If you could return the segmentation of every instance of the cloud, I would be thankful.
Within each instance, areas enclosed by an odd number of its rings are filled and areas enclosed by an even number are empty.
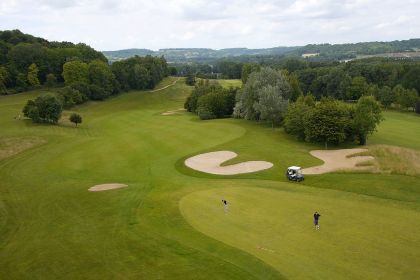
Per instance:
[[[212,48],[245,47],[253,48],[328,42],[333,43],[382,40],[406,39],[420,36],[420,21],[416,20],[420,11],[418,0],[402,0],[398,2],[391,0],[218,0],[211,1],[197,0],[63,0],[40,0],[36,2],[28,0],[1,0],[0,5],[0,29],[20,29],[24,32],[54,40],[61,40],[77,42],[85,42],[100,50],[105,50],[137,47],[155,49],[173,47],[208,47]]]

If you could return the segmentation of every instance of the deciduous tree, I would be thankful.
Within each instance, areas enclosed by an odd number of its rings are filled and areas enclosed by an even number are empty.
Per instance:
[[[76,128],[78,124],[82,123],[82,118],[79,114],[75,113],[73,113],[69,116],[71,117],[69,118],[71,122],[75,124]]]
[[[323,98],[306,117],[305,126],[305,137],[306,141],[324,143],[326,147],[331,143],[336,144],[342,143],[346,138],[346,129],[350,124],[350,120],[349,111],[345,105],[336,100],[329,98]]]
[[[383,119],[380,106],[373,96],[362,96],[358,101],[355,107],[353,114],[353,128],[358,137],[360,145],[365,145],[368,135],[372,134],[376,129],[377,126]]]
[[[33,100],[29,100],[23,109],[24,116],[31,118],[33,122],[40,122],[57,123],[61,116],[62,110],[62,105],[60,101],[54,96],[47,95],[45,96],[40,96]]]
[[[39,86],[40,84],[38,77],[38,73],[39,71],[37,65],[34,63],[32,63],[28,68],[27,80],[30,86],[35,87]]]
[[[348,99],[353,100],[357,100],[362,96],[366,94],[367,94],[369,86],[365,78],[361,76],[357,76],[352,79],[351,84],[347,89],[346,94]]]
[[[274,88],[278,95],[281,95],[285,101],[290,96],[291,88],[289,82],[286,76],[280,72],[270,68],[262,68],[261,71],[251,73],[246,83],[241,91],[237,95],[237,100],[234,111],[234,116],[251,120],[260,120],[260,111],[256,110],[255,104],[258,104],[261,96],[260,93],[264,88],[270,86]]]
[[[66,85],[69,85],[73,83],[79,82],[83,82],[88,83],[89,81],[89,65],[81,61],[77,61],[72,61],[66,62],[63,66],[63,71],[62,75],[64,79]]]
[[[256,112],[258,112],[259,116],[261,120],[266,120],[270,122],[273,129],[275,124],[278,124],[282,120],[287,109],[288,104],[288,100],[284,98],[284,96],[280,90],[276,87],[270,85],[263,88],[259,91],[259,97],[258,102],[254,104],[254,108]]]

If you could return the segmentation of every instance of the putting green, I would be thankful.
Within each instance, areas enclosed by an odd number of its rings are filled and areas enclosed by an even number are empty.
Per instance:
[[[292,279],[416,279],[420,274],[420,253],[419,249],[420,237],[413,229],[413,225],[420,225],[420,217],[417,211],[407,210],[391,206],[380,199],[334,191],[321,191],[280,182],[281,189],[275,189],[244,187],[236,187],[198,191],[185,196],[180,202],[180,208],[183,215],[194,228],[209,236],[254,255],[279,270],[286,277]],[[312,223],[312,214],[316,209],[321,213],[320,230],[316,232]],[[229,212],[225,215],[221,202],[222,197],[230,202]]]

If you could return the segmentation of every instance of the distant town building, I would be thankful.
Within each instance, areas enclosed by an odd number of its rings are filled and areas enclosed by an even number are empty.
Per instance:
[[[304,58],[307,58],[319,56],[320,53],[304,53],[306,54],[302,54],[303,59]]]

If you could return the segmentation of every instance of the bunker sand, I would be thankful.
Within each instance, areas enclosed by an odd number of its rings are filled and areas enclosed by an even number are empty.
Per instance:
[[[375,159],[371,156],[350,156],[352,155],[361,153],[369,151],[366,149],[341,149],[339,150],[315,150],[310,152],[311,155],[324,161],[324,164],[314,167],[306,168],[302,170],[303,174],[311,175],[316,174],[323,174],[331,172],[346,170],[357,170],[359,171],[368,170],[372,168],[371,166],[357,166],[361,163]]]
[[[89,191],[94,192],[110,190],[115,189],[124,188],[129,186],[125,184],[111,183],[109,184],[104,184],[96,185],[88,189]]]
[[[239,174],[250,173],[259,171],[271,168],[273,165],[272,163],[264,161],[249,161],[231,165],[225,166],[221,166],[222,163],[238,156],[236,153],[229,151],[217,151],[198,155],[189,158],[185,160],[185,165],[195,170],[207,173],[218,175],[234,175]]]

